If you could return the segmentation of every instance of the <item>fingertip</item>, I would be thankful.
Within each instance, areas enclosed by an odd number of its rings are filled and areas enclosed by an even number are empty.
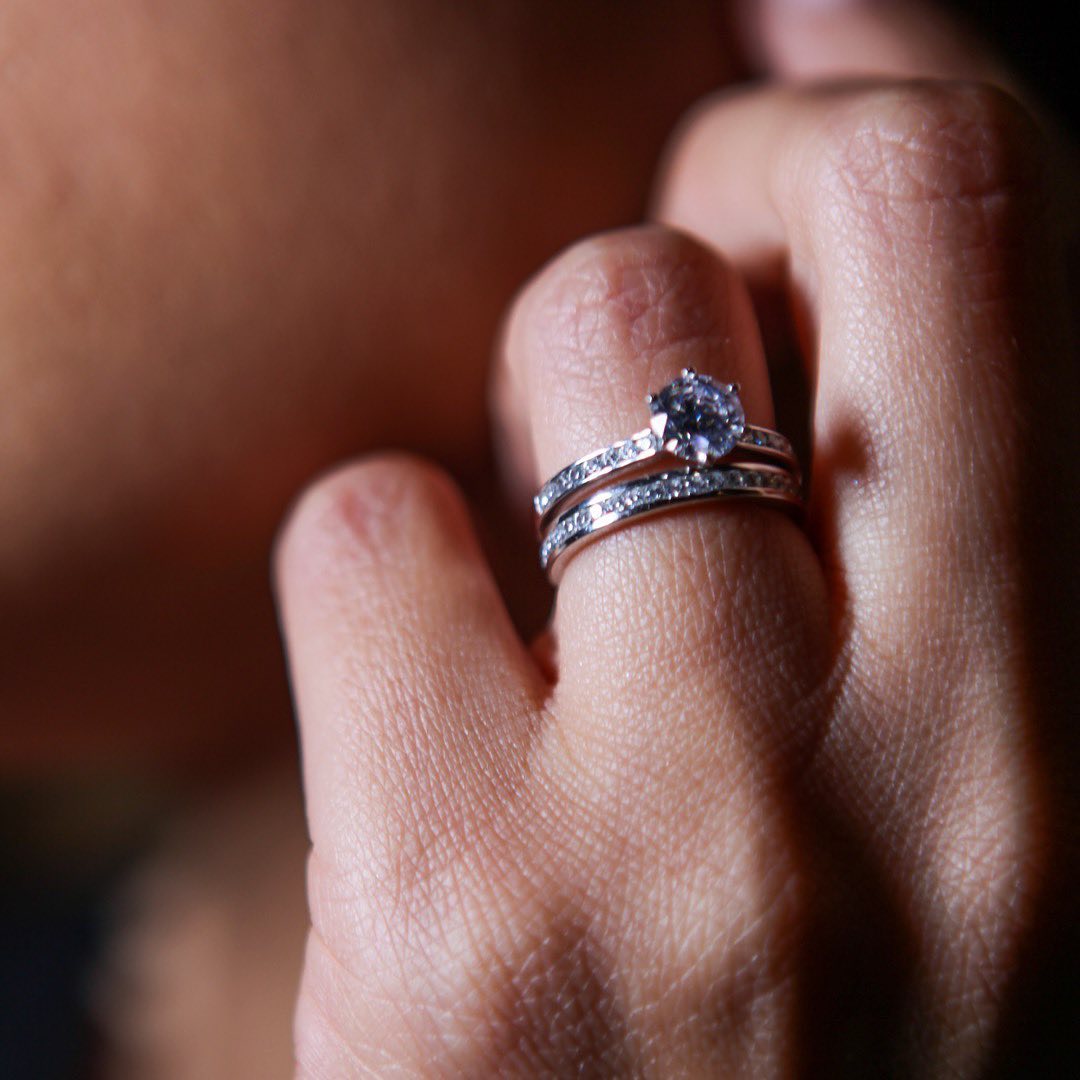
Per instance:
[[[336,467],[315,480],[298,495],[287,512],[273,546],[272,560],[274,585],[280,599],[295,585],[309,593],[328,579],[339,578],[346,566],[354,573],[364,567],[373,572],[388,572],[397,564],[416,560],[415,543],[438,539],[459,554],[479,555],[467,507],[453,480],[438,465],[403,452],[377,455]]]
[[[795,79],[828,79],[857,76],[911,78],[960,78],[1008,82],[1002,66],[972,28],[934,5],[915,0],[762,0],[741,5],[747,48],[769,74]]]

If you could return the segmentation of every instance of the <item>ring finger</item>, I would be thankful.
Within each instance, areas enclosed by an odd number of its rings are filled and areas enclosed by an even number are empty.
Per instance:
[[[559,714],[578,718],[575,735],[630,749],[662,733],[669,745],[698,746],[702,732],[730,735],[748,725],[723,723],[724,708],[694,709],[694,701],[751,701],[757,705],[750,728],[768,725],[770,749],[787,744],[770,719],[797,728],[801,711],[791,707],[816,677],[825,609],[822,577],[815,555],[797,524],[785,513],[747,501],[699,506],[637,522],[576,552],[562,575],[554,627],[559,652],[559,695],[572,706]],[[648,419],[644,399],[687,367],[738,384],[749,423],[771,425],[772,405],[759,336],[744,286],[718,256],[682,234],[655,227],[614,233],[583,242],[548,266],[520,295],[509,321],[503,350],[502,381],[512,414],[526,417],[536,486],[578,457],[639,431]]]

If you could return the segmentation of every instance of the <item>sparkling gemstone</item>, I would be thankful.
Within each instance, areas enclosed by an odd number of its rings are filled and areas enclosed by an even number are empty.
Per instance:
[[[687,371],[652,397],[650,407],[654,416],[664,416],[661,438],[666,446],[679,457],[701,464],[719,459],[730,453],[742,436],[745,428],[745,413],[734,386],[719,383],[706,376]]]

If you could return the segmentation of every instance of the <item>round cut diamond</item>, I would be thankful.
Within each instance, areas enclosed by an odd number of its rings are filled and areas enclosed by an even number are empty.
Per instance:
[[[745,414],[735,387],[688,370],[653,396],[649,403],[655,418],[663,417],[663,427],[659,434],[666,448],[678,456],[700,464],[720,459],[730,453],[742,436],[745,428]]]

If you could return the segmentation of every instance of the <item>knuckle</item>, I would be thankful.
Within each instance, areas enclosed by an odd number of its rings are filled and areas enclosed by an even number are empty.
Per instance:
[[[437,757],[422,746],[407,747],[396,733],[388,733],[359,750],[348,748],[341,755],[349,772],[359,777],[362,791],[352,796],[315,839],[306,877],[310,921],[342,967],[371,978],[394,980],[403,961],[438,966],[444,958],[430,939],[415,934],[419,924],[451,926],[467,912],[482,921],[498,913],[505,899],[507,910],[527,905],[530,891],[523,881],[522,867],[530,866],[530,854],[520,840],[524,821],[513,802],[499,801],[451,778],[428,777],[424,765]],[[433,701],[423,708],[429,719],[439,703]],[[411,728],[431,727],[431,723],[409,721]],[[447,716],[436,720],[445,730]]]
[[[353,987],[351,978],[326,946],[316,929],[309,934],[293,1024],[293,1035],[296,1076],[302,1080],[329,1080],[336,1077],[369,1074],[364,1062],[386,1054],[388,1047],[371,1046],[364,1036],[364,1025],[356,1023],[356,1009],[347,1007],[350,1000],[362,1000]]]
[[[337,468],[314,482],[302,492],[286,516],[275,543],[274,562],[277,577],[291,573],[331,573],[344,562],[368,561],[379,564],[418,534],[417,525],[435,522],[443,524],[461,519],[461,501],[452,482],[441,470],[425,461],[405,455],[384,455]]]
[[[778,793],[766,794],[750,776],[750,758],[723,754],[727,790],[718,796],[713,783],[719,759],[689,743],[682,749],[671,746],[663,762],[614,762],[573,777],[571,803],[579,809],[562,824],[568,835],[555,845],[571,860],[565,879],[587,883],[583,909],[593,911],[611,954],[618,957],[625,981],[634,986],[633,1004],[623,1001],[623,1024],[634,1032],[637,1045],[651,1048],[640,1063],[649,1074],[668,1075],[672,1063],[663,1056],[674,1032],[706,1060],[714,1061],[760,1042],[767,1031],[785,1031],[795,1009],[799,954],[811,920],[809,868],[786,799]],[[634,802],[612,815],[610,791],[631,774],[637,787]],[[599,843],[574,841],[575,836],[606,837]],[[789,1049],[767,1039],[779,1058]],[[565,763],[566,758],[553,740],[550,748]],[[589,870],[599,865],[607,868],[601,878]],[[582,812],[590,826],[581,828]]]
[[[490,913],[484,920],[449,916],[441,923],[444,934],[414,932],[412,941],[399,943],[394,960],[375,970],[368,955],[348,958],[363,974],[351,977],[313,931],[297,1023],[297,1041],[310,1061],[320,1062],[329,1057],[354,1064],[384,1056],[391,1047],[397,1062],[415,1064],[421,1061],[441,1075],[571,1075],[585,1062],[605,1075],[625,1075],[628,1071],[625,1016],[617,996],[616,961],[592,917],[567,898],[551,896],[542,901],[523,898],[513,914]],[[350,1023],[341,1022],[332,995],[319,992],[326,981],[340,982],[354,979],[357,1005]],[[441,943],[443,937],[468,943],[457,949]]]
[[[365,943],[364,953],[351,959],[372,969],[418,947],[409,934],[418,919],[441,918],[468,902],[492,868],[504,863],[498,823],[489,825],[482,816],[489,811],[478,794],[469,789],[469,778],[429,776],[424,767],[439,757],[429,734],[459,721],[463,711],[453,706],[448,709],[441,698],[454,692],[450,688],[435,686],[422,690],[391,691],[383,696],[395,712],[389,724],[372,718],[354,728],[354,736],[337,751],[343,771],[357,778],[357,791],[330,812],[316,843],[307,883],[312,922],[346,962],[358,939]]]
[[[506,944],[489,942],[478,957],[480,970],[492,973],[482,980],[477,1011],[461,1019],[470,1035],[468,1059],[458,1064],[488,1075],[570,1075],[584,1062],[604,1075],[623,1075],[628,1072],[627,1017],[615,991],[617,968],[615,957],[591,915],[572,899],[549,897],[542,903],[534,902],[529,917],[521,919]]]
[[[835,202],[854,213],[858,222],[888,233],[891,240],[916,233],[920,240],[937,237],[984,238],[987,229],[1004,224],[1005,210],[1021,196],[1029,196],[1039,182],[1040,136],[1036,125],[1007,93],[986,83],[920,82],[871,91],[829,115],[814,178]]]
[[[785,1031],[796,1008],[796,988],[801,942],[808,929],[807,883],[797,851],[780,829],[770,829],[756,841],[729,841],[686,867],[670,868],[647,910],[673,912],[672,922],[682,929],[675,935],[666,930],[658,941],[654,930],[642,927],[636,936],[650,941],[642,950],[645,999],[662,1003],[652,1024],[657,1047],[672,1031],[685,1030],[710,1058],[739,1052],[734,1048],[769,1045],[767,1053],[782,1057],[790,1048],[771,1034]]]
[[[659,849],[644,835],[637,844],[614,840],[611,850],[580,840],[598,830],[583,828],[579,812],[513,832],[532,838],[501,849],[484,841],[473,871],[455,872],[453,892],[440,899],[429,888],[404,890],[405,907],[388,908],[379,888],[312,859],[309,888],[313,935],[335,979],[355,979],[354,991],[364,1006],[359,1032],[344,1049],[334,1044],[341,1027],[309,1009],[307,1043],[314,1061],[324,1053],[369,1060],[371,1031],[397,1048],[399,1060],[423,1060],[455,1075],[563,1075],[578,1071],[583,1062],[600,1075],[669,1074],[672,1036],[700,1061],[739,1057],[769,1032],[789,1029],[794,1008],[795,964],[808,910],[799,852],[776,828],[747,844],[744,832],[702,823],[711,840],[694,828]],[[778,1059],[791,1049],[766,1039]]]
[[[662,227],[648,226],[590,238],[573,246],[546,269],[520,299],[513,318],[520,339],[535,344],[519,353],[543,358],[545,386],[572,383],[579,389],[593,389],[607,378],[613,359],[622,364],[637,358],[650,365],[669,348],[679,347],[681,356],[692,358],[695,347],[707,348],[719,332],[716,306],[723,300],[724,290],[718,288],[722,267],[716,256],[688,236]]]
[[[395,948],[417,946],[402,928],[410,927],[423,912],[416,910],[390,909],[384,896],[376,851],[380,845],[376,836],[362,857],[341,859],[337,844],[326,845],[317,840],[307,858],[306,892],[312,942],[316,958],[344,974],[376,984],[393,977],[396,963]],[[362,811],[354,816],[353,828],[359,821],[368,826],[370,815]]]

